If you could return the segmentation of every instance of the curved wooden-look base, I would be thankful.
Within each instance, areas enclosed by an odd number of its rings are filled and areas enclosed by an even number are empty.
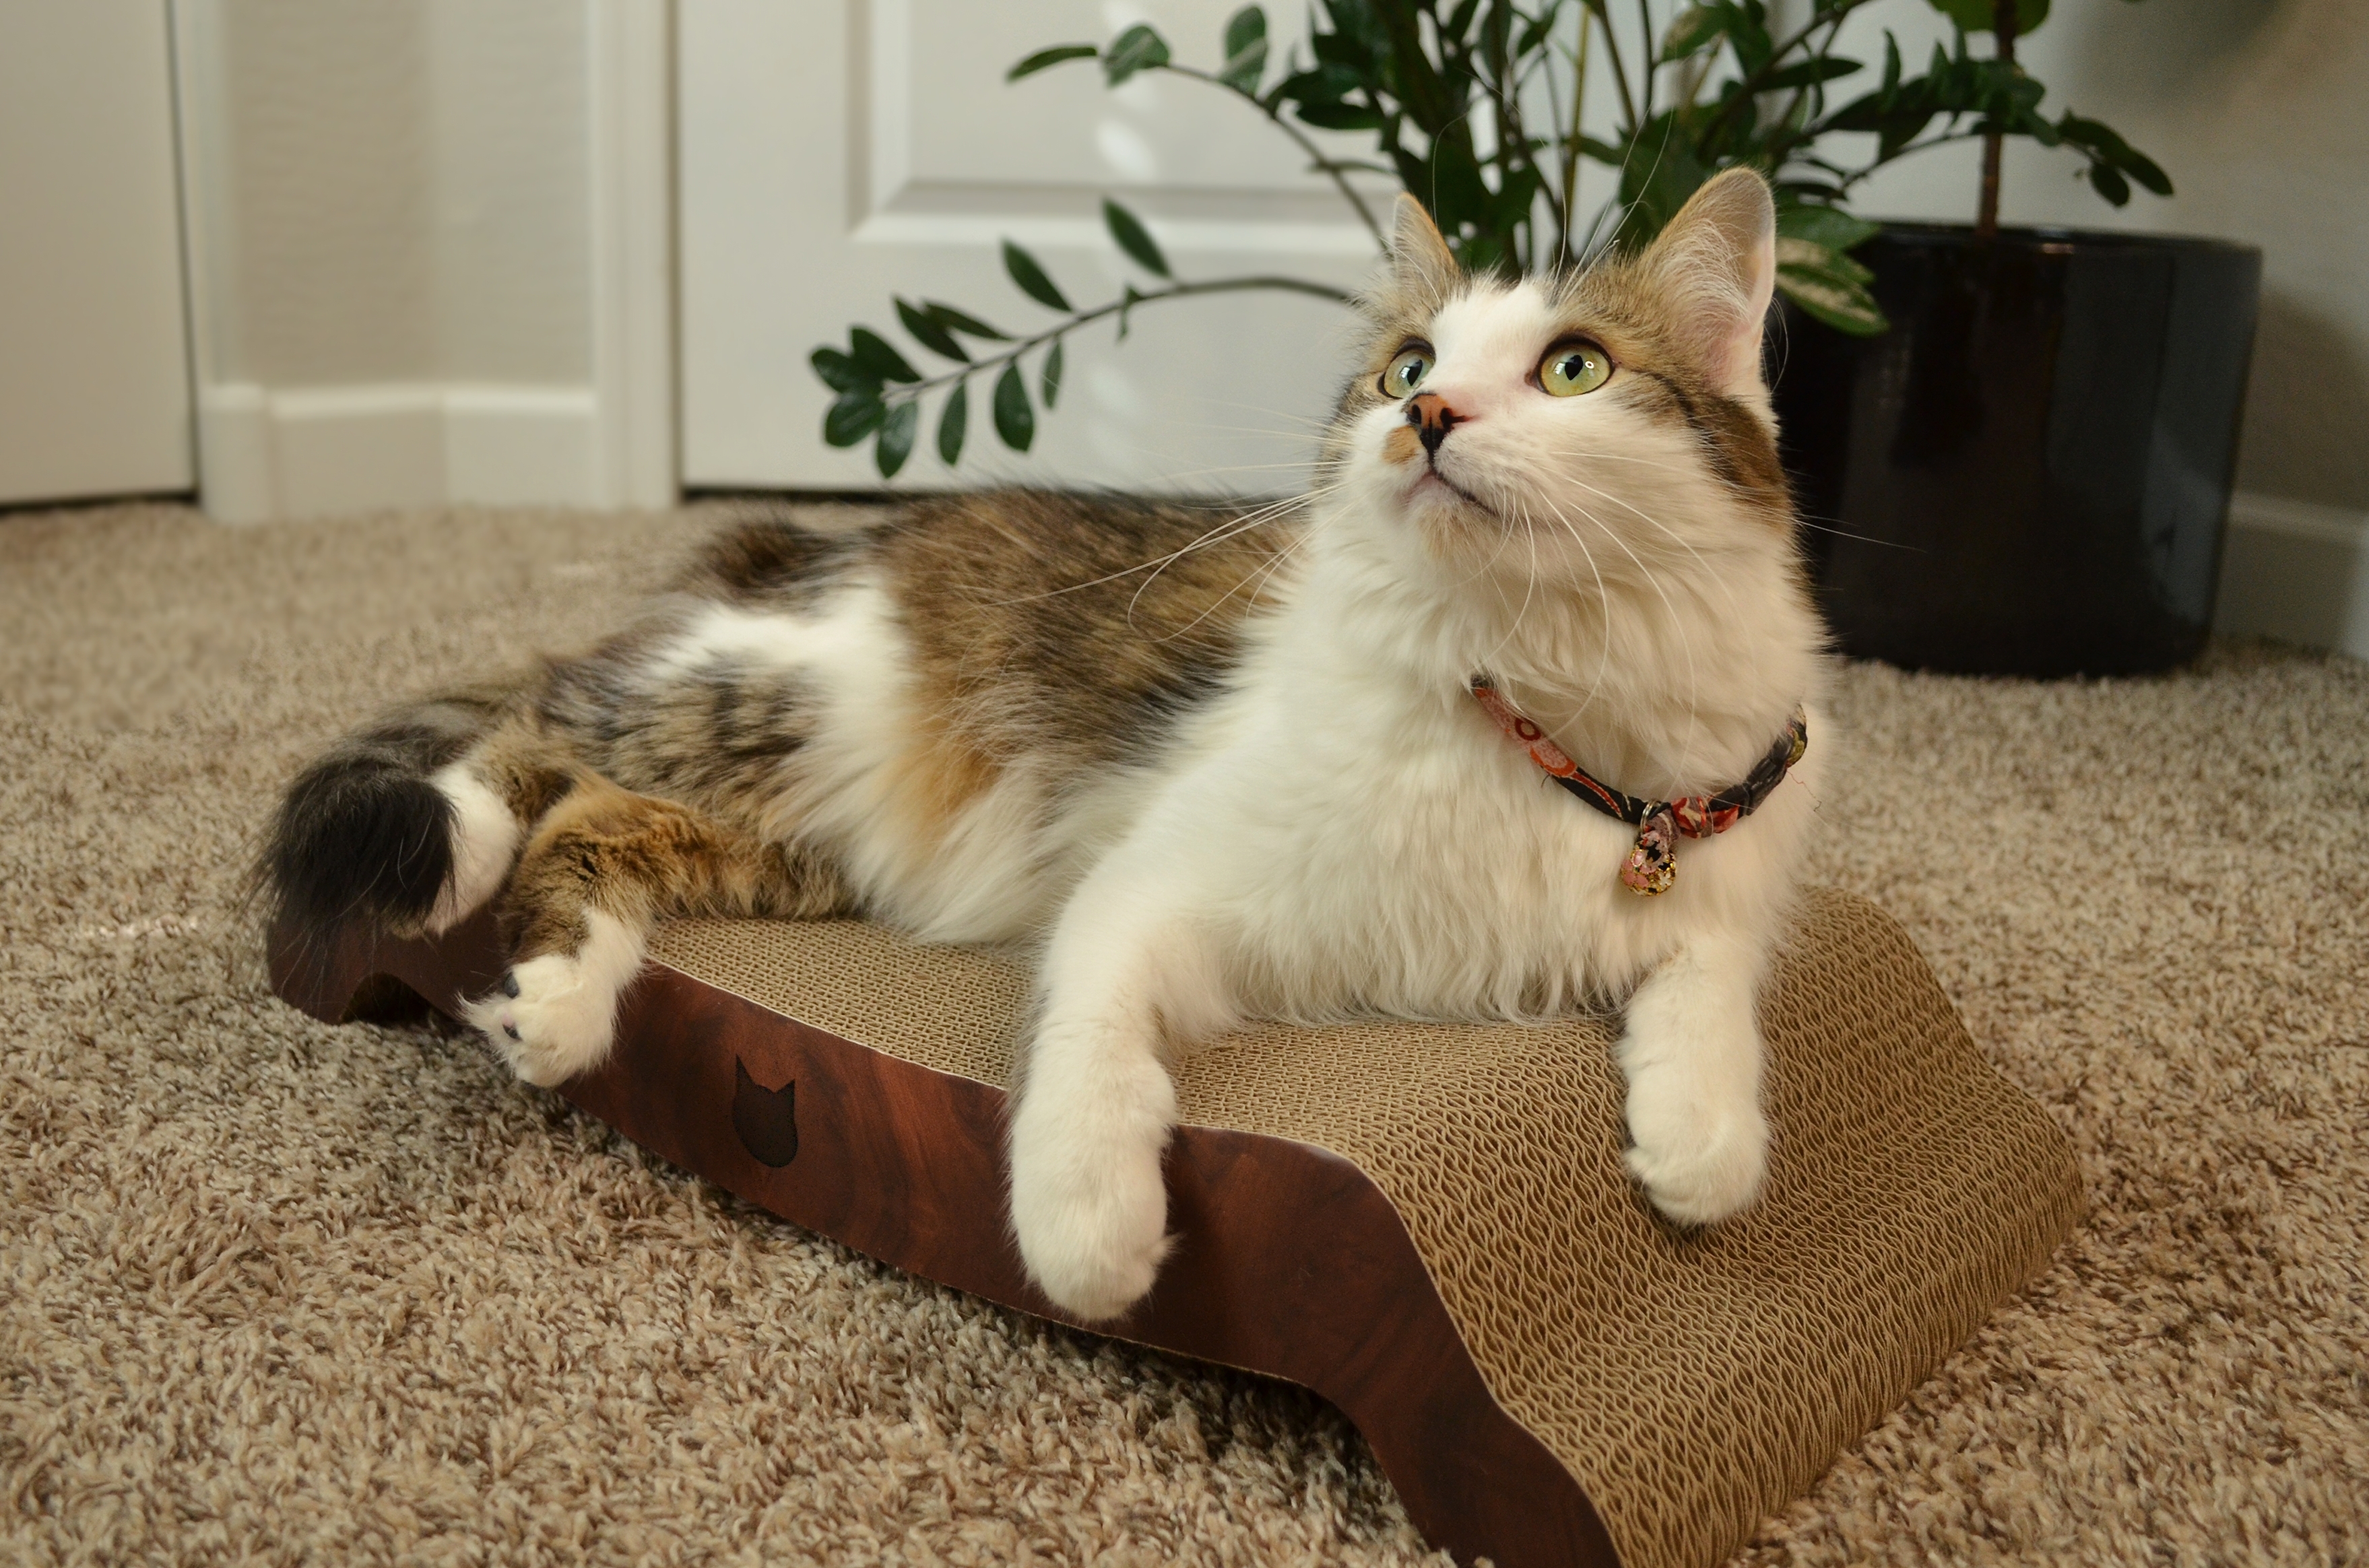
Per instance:
[[[1171,1226],[1180,1240],[1150,1296],[1127,1317],[1093,1332],[1288,1379],[1334,1402],[1365,1435],[1419,1529],[1462,1562],[1487,1555],[1504,1568],[1617,1563],[1608,1532],[1565,1466],[1492,1398],[1394,1207],[1355,1164],[1307,1143],[1191,1125],[1179,1130],[1167,1163]],[[640,1144],[772,1212],[893,1265],[1035,1315],[1074,1324],[1028,1283],[1006,1226],[1002,1152],[1005,1090],[902,1061],[761,1007],[655,962],[627,992],[611,1059],[561,1092]],[[389,977],[446,1013],[494,987],[506,964],[490,916],[483,914],[431,944],[358,932],[271,933],[271,978],[280,996],[315,1017],[339,1022],[383,1003]]]

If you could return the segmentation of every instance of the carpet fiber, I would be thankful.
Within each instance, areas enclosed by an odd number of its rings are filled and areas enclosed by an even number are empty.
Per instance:
[[[1312,1396],[1055,1329],[897,1275],[653,1162],[551,1095],[509,1083],[475,1041],[442,1029],[318,1026],[269,997],[238,881],[269,795],[305,755],[382,703],[594,635],[715,510],[636,516],[460,511],[231,531],[170,507],[0,515],[0,1559],[11,1562],[1419,1562],[1425,1551],[1353,1429]],[[2369,1555],[2369,666],[2263,648],[2217,648],[2199,669],[2165,679],[2035,685],[1846,670],[1819,876],[1875,898],[1908,924],[1991,1059],[2040,1099],[2078,1148],[2092,1209],[2051,1270],[1745,1550],[1751,1563],[2349,1561]]]

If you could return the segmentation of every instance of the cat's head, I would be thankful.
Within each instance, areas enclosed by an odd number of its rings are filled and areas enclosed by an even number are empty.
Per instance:
[[[1418,550],[1428,562],[1582,589],[1593,579],[1654,578],[1711,550],[1789,544],[1792,521],[1762,367],[1762,333],[1775,279],[1774,212],[1766,182],[1740,168],[1709,181],[1647,249],[1558,276],[1514,280],[1463,273],[1419,203],[1399,198],[1390,275],[1366,303],[1374,329],[1326,438],[1322,477],[1337,499],[1329,509],[1392,551]]]

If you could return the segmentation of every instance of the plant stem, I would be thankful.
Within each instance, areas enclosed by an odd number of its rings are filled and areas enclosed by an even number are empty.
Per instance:
[[[1001,351],[920,381],[883,387],[883,400],[911,398],[1017,360],[1024,353],[1093,322],[1149,303],[1182,297],[1263,290],[1297,292],[1342,304],[1353,303],[1351,294],[1328,285],[1282,275],[1249,275],[1201,282],[1180,282],[1144,293],[1131,290],[1120,299],[1074,315],[1058,326],[1018,340]]]
[[[1642,111],[1647,120],[1651,120],[1654,110],[1655,77],[1658,70],[1657,49],[1648,0],[1637,0],[1643,54],[1641,68]]]
[[[1938,134],[1904,145],[1888,157],[1878,159],[1854,173],[1838,177],[1836,187],[1840,191],[1846,193],[1893,161],[1936,146],[1975,138],[1985,134],[1977,130]]]
[[[1608,48],[1626,122],[1621,129],[1624,141],[1634,134],[1642,126],[1637,112],[1636,104],[1626,72],[1623,56],[1606,8],[1606,0],[1585,0],[1585,8],[1593,14],[1606,34]]]
[[[1282,117],[1280,107],[1270,107],[1253,93],[1246,92],[1211,74],[1195,68],[1171,63],[1160,68],[1220,87],[1252,103],[1260,112],[1298,144],[1316,166],[1327,174],[1369,231],[1379,249],[1387,254],[1390,246],[1375,216],[1347,179],[1341,166],[1324,155],[1310,137]]]
[[[1749,106],[1755,106],[1761,82],[1782,67],[1791,52],[1805,42],[1817,29],[1831,22],[1835,30],[1838,32],[1842,18],[1869,0],[1848,0],[1848,4],[1830,18],[1823,18],[1814,15],[1813,19],[1776,46],[1762,66],[1744,77],[1733,102],[1722,112],[1720,120],[1723,123]]]
[[[1975,237],[1986,241],[1996,239],[1998,226],[1999,189],[2005,130],[1995,120],[1985,132],[1982,183]],[[2017,0],[1994,0],[1993,15],[1997,59],[2012,67],[2017,24]]]
[[[1594,23],[1592,14],[1583,6],[1579,11],[1580,44],[1575,57],[1569,140],[1564,148],[1562,215],[1559,248],[1563,261],[1570,261],[1571,229],[1575,223],[1575,202],[1583,132],[1582,129],[1591,36]]]

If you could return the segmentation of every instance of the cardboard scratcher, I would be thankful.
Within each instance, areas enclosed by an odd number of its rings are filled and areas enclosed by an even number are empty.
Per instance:
[[[1905,932],[1864,900],[1827,889],[1811,895],[1762,1001],[1775,1154],[1767,1195],[1745,1217],[1689,1235],[1657,1219],[1622,1171],[1621,1092],[1609,1020],[1584,1016],[1547,1027],[1369,1024],[1254,1030],[1204,1049],[1179,1072],[1184,1122],[1167,1168],[1177,1246],[1147,1302],[1102,1333],[1297,1381],[1333,1402],[1365,1434],[1419,1528],[1462,1561],[1660,1568],[1716,1562],[1814,1479],[2043,1265],[2077,1219],[2083,1197],[2066,1140],[2035,1104],[1986,1065]],[[897,1266],[1022,1310],[1061,1318],[1024,1279],[1005,1221],[1001,1161],[1005,1082],[1027,982],[1017,963],[978,951],[921,947],[862,922],[708,921],[664,926],[621,1014],[617,1052],[563,1093],[651,1150],[783,1217]],[[481,916],[431,944],[343,932],[315,946],[275,933],[273,983],[297,1007],[335,1021],[384,1002],[390,978],[444,1011],[491,988],[504,966],[489,919]]]

